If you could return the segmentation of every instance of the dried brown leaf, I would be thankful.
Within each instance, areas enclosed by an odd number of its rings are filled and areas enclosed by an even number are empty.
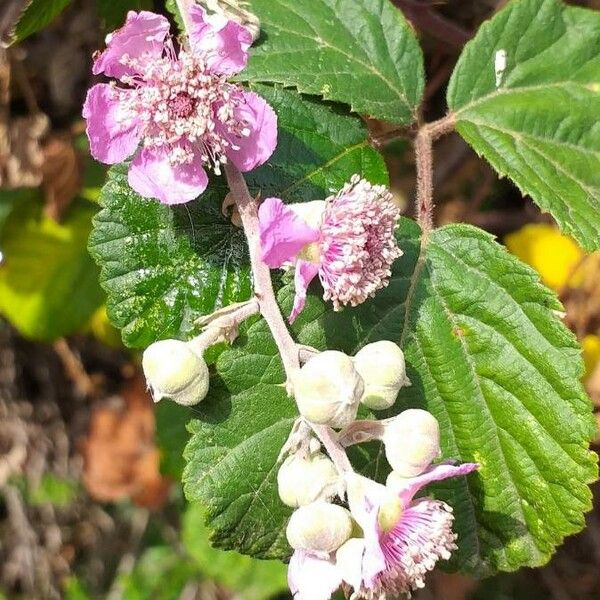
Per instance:
[[[83,479],[85,486],[92,497],[102,501],[112,501],[129,498],[137,504],[149,508],[158,508],[166,501],[170,482],[159,473],[159,453],[154,443],[155,422],[152,401],[145,388],[145,383],[142,377],[138,375],[125,386],[120,397],[114,399],[114,403],[96,409],[92,412],[88,435],[82,445],[82,453],[85,461]]]

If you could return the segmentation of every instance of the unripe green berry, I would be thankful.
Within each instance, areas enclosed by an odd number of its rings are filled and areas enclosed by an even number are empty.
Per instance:
[[[418,409],[409,409],[386,421],[383,435],[386,457],[393,470],[401,477],[413,477],[423,472],[440,453],[440,441],[439,424],[433,415],[426,411]]]
[[[398,345],[390,341],[384,340],[365,345],[354,357],[355,367],[364,380],[365,388],[361,403],[374,410],[381,410],[391,407],[394,403],[400,388],[410,383],[406,376],[406,371],[404,355]]]
[[[279,496],[284,504],[294,508],[309,504],[315,501],[331,499],[336,493],[339,482],[339,477],[333,462],[321,452],[303,457],[298,454],[289,455],[280,468],[277,476]]]
[[[153,343],[143,352],[142,363],[145,376],[152,393],[155,403],[164,398],[169,398],[179,404],[187,406],[195,405],[204,399],[208,391],[209,385],[209,371],[203,357],[197,354],[184,342],[172,339],[168,339]]]
[[[298,372],[293,381],[295,398],[300,412],[306,419],[317,424],[325,424],[335,428],[345,427],[355,419],[360,399],[364,390],[363,380],[355,369],[352,359],[340,351],[326,351],[313,356]]]
[[[330,553],[335,551],[350,537],[352,530],[352,519],[349,511],[343,507],[322,501],[318,501],[299,508],[291,515],[286,531],[287,539],[292,548],[317,552]]]

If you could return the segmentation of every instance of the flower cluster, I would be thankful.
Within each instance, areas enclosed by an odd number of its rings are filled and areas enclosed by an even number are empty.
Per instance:
[[[272,155],[277,139],[277,120],[274,111],[261,97],[227,81],[228,77],[241,71],[245,66],[252,37],[247,29],[219,14],[208,15],[201,7],[194,5],[190,10],[189,48],[176,50],[169,34],[169,21],[164,17],[147,11],[129,12],[124,27],[106,37],[107,49],[95,57],[93,71],[119,80],[121,85],[100,83],[89,90],[83,109],[92,156],[103,163],[114,164],[134,155],[128,174],[130,186],[143,196],[156,198],[167,205],[188,202],[203,192],[209,183],[205,168],[212,168],[218,174],[222,165],[230,161],[241,171],[248,171],[265,162]]]
[[[260,238],[264,261],[270,268],[277,268],[290,264],[295,264],[295,301],[289,320],[293,322],[304,306],[308,285],[318,275],[324,290],[324,299],[332,301],[336,311],[345,305],[355,306],[363,302],[387,284],[391,275],[391,264],[403,254],[396,244],[394,233],[400,213],[388,189],[380,185],[373,185],[355,174],[338,193],[324,200],[286,206],[279,198],[267,198],[261,205],[259,211]]]
[[[380,341],[366,345],[352,357],[334,349],[315,353],[300,367],[299,354],[287,358],[288,389],[293,392],[301,417],[282,453],[284,459],[277,476],[279,497],[294,510],[287,527],[287,538],[294,551],[289,567],[289,584],[296,600],[328,600],[336,589],[343,586],[355,599],[378,600],[410,592],[424,585],[424,575],[456,548],[452,510],[445,502],[415,495],[428,483],[471,473],[478,465],[440,462],[440,434],[437,420],[425,410],[409,409],[387,420],[356,421],[360,403],[372,410],[391,409],[401,388],[410,384],[402,351],[394,342]],[[95,57],[93,73],[115,78],[119,83],[100,83],[89,89],[84,109],[92,155],[108,165],[132,157],[128,177],[130,185],[140,194],[168,204],[187,202],[203,192],[208,183],[207,167],[218,173],[223,165],[233,163],[226,173],[250,170],[266,161],[274,150],[277,138],[276,115],[261,97],[226,80],[245,66],[252,36],[249,30],[220,13],[210,15],[194,4],[187,16],[189,40],[178,51],[170,37],[168,20],[152,12],[129,12],[124,27],[107,37],[107,48]],[[394,237],[400,214],[389,190],[354,175],[337,193],[324,200],[285,206],[278,198],[266,198],[248,227],[249,237],[258,234],[260,246],[250,244],[255,277],[271,268],[295,267],[295,293],[290,322],[303,310],[309,284],[317,275],[335,310],[360,304],[388,284],[393,262],[402,255]],[[222,309],[202,320],[207,329],[191,341],[161,340],[146,348],[141,362],[155,401],[168,398],[189,407],[207,397],[210,376],[203,352],[212,344],[235,339],[239,322],[263,309],[264,295],[257,292],[257,299]],[[344,447],[374,439],[382,441],[391,471],[385,486],[353,472]],[[278,312],[281,328],[270,324],[275,337],[290,336]],[[283,355],[297,346],[279,343]]]
[[[395,417],[382,421],[355,421],[360,402],[375,410],[392,406],[401,387],[409,385],[402,351],[392,342],[382,341],[366,345],[352,358],[338,351],[325,351],[311,358],[299,371],[293,382],[296,399],[301,415],[310,423],[342,430],[336,438],[346,444],[374,439],[381,439],[392,470],[384,486],[350,470],[340,472],[313,439],[288,456],[278,473],[279,496],[284,503],[295,508],[287,528],[288,541],[294,550],[288,570],[289,586],[296,600],[327,600],[340,585],[353,589],[352,599],[383,600],[423,587],[425,574],[441,559],[448,559],[456,546],[456,535],[452,530],[453,516],[451,507],[440,500],[414,497],[428,483],[470,473],[479,466],[473,463],[457,465],[447,462],[435,464],[440,454],[440,436],[438,423],[430,413],[417,409],[405,410]],[[332,502],[336,494],[342,502],[347,497],[347,509]]]

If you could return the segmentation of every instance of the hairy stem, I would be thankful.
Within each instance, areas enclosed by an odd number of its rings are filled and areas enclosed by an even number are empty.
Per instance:
[[[340,444],[335,433],[330,427],[323,425],[311,424],[310,424],[315,434],[323,445],[339,473],[341,475],[352,472],[353,470],[345,450]]]
[[[235,200],[247,239],[254,284],[255,293],[259,306],[260,312],[267,322],[279,351],[287,378],[288,390],[290,391],[294,373],[299,369],[300,365],[298,348],[288,331],[286,324],[276,301],[269,269],[262,260],[260,247],[257,203],[250,195],[243,176],[233,164],[229,163],[225,165],[225,172],[230,189]]]
[[[237,206],[248,243],[255,293],[261,314],[265,318],[280,354],[286,375],[288,393],[293,392],[293,376],[300,367],[300,357],[299,348],[290,334],[275,298],[269,269],[262,260],[260,247],[257,203],[250,195],[243,176],[235,166],[229,163],[225,165],[225,172],[231,192]],[[309,424],[325,448],[341,475],[353,470],[343,447],[338,443],[336,433],[328,426]]]
[[[417,177],[417,191],[416,195],[417,209],[417,220],[423,232],[423,238],[427,237],[433,226],[433,142],[443,135],[450,132],[454,129],[455,121],[455,115],[451,114],[439,120],[423,125],[418,131],[415,142]]]
[[[259,312],[259,305],[257,300],[254,298],[249,301],[228,306],[216,311],[211,315],[200,320],[200,325],[206,325],[206,329],[201,333],[189,342],[194,351],[201,354],[210,346],[223,341],[231,342],[237,337],[239,325],[245,320]]]

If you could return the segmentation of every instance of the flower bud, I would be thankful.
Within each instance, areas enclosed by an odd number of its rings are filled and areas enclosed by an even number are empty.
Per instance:
[[[168,339],[153,343],[143,353],[142,364],[145,376],[152,393],[155,403],[167,397],[182,405],[188,406],[195,405],[205,398],[209,385],[209,371],[203,357],[195,353],[187,343],[173,339]]]
[[[289,544],[295,549],[301,549],[316,552],[331,553],[338,549],[350,536],[352,532],[352,519],[349,511],[343,507],[322,501],[318,501],[299,508],[292,514],[287,527],[286,533]]]
[[[389,463],[398,476],[405,477],[413,477],[423,472],[440,453],[440,436],[438,423],[434,416],[425,410],[415,409],[409,409],[386,421],[382,439],[384,443],[386,456]]]
[[[277,477],[279,495],[283,503],[294,508],[312,503],[318,500],[329,500],[335,495],[339,482],[337,471],[332,461],[320,451],[305,458],[297,454],[289,455],[280,468]]]
[[[335,428],[345,427],[355,419],[360,399],[364,390],[363,380],[355,369],[352,359],[340,351],[325,351],[311,358],[298,372],[294,380],[294,392],[300,413],[311,422],[318,424],[325,424]]]
[[[365,390],[360,402],[374,410],[381,410],[391,407],[394,403],[400,388],[410,383],[406,376],[404,354],[397,344],[384,340],[366,345],[354,357],[355,368],[363,378],[365,385]]]

